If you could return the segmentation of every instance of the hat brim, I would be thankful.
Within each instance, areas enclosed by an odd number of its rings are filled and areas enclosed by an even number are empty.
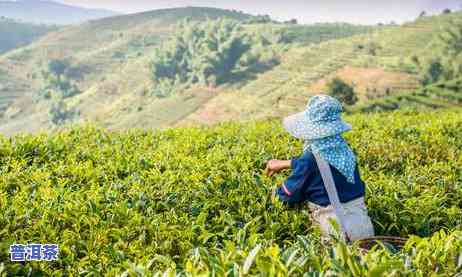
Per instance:
[[[309,120],[306,115],[304,111],[287,117],[283,121],[283,125],[286,131],[294,137],[299,139],[310,140],[323,138],[332,136],[340,134],[351,130],[352,128],[351,124],[346,123],[340,119],[335,121],[323,122],[317,122],[315,123]]]

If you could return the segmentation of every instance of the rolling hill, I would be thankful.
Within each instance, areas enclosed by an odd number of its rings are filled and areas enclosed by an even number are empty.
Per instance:
[[[213,123],[235,119],[245,120],[252,118],[280,117],[303,108],[309,95],[325,91],[325,81],[335,76],[339,76],[348,81],[355,87],[360,98],[359,106],[363,106],[384,97],[391,100],[394,95],[411,94],[420,89],[419,79],[416,68],[411,59],[413,55],[422,56],[431,55],[433,51],[431,45],[442,29],[462,20],[462,13],[420,18],[414,22],[407,23],[401,26],[387,26],[348,38],[334,40],[311,46],[295,47],[288,51],[281,65],[263,74],[259,75],[257,79],[227,93],[220,94],[182,121],[181,124]],[[431,105],[419,105],[417,101],[413,104],[423,108]],[[434,100],[430,97],[424,96],[429,103]],[[459,105],[456,101],[452,105]]]
[[[421,18],[406,24],[369,27],[344,24],[298,25],[273,22],[239,12],[210,8],[189,7],[163,10],[107,18],[64,28],[58,32],[51,33],[33,44],[0,56],[0,79],[9,81],[2,85],[4,114],[0,122],[0,133],[11,134],[24,131],[29,132],[53,128],[49,118],[50,102],[41,96],[45,83],[42,72],[53,59],[67,60],[72,66],[73,76],[72,83],[80,90],[76,95],[65,99],[66,105],[80,111],[80,121],[92,121],[113,129],[124,129],[130,127],[154,128],[219,122],[283,116],[303,107],[309,95],[324,90],[325,82],[338,75],[354,85],[359,95],[361,107],[384,97],[388,99],[400,95],[411,97],[420,87],[417,71],[411,59],[413,55],[429,55],[431,51],[430,45],[441,29],[462,18],[460,13]],[[151,67],[154,52],[175,32],[179,22],[226,18],[241,22],[244,32],[252,34],[281,31],[293,38],[278,45],[279,64],[247,77],[239,81],[226,83],[216,87],[192,85],[169,97],[160,98],[150,95],[157,84],[153,81]],[[438,99],[423,95],[430,102]],[[450,102],[457,106],[459,102]]]
[[[52,1],[44,0],[28,0],[6,1],[2,0],[0,3],[0,16],[33,23],[46,24],[77,24],[89,20],[107,17],[117,15],[118,13],[112,11],[95,9],[89,9],[67,5]]]
[[[211,8],[191,8],[168,9],[123,16],[119,16],[88,22],[78,26],[70,26],[49,35],[33,44],[0,57],[0,69],[5,79],[14,80],[2,90],[4,94],[12,97],[16,95],[15,103],[6,110],[3,120],[2,133],[14,133],[20,131],[33,131],[43,128],[49,128],[47,105],[44,101],[36,102],[36,96],[45,84],[41,74],[51,59],[66,59],[71,62],[74,70],[79,72],[75,82],[82,93],[65,101],[72,105],[77,106],[85,119],[102,123],[113,128],[119,128],[125,126],[147,126],[151,127],[170,126],[193,113],[218,93],[222,92],[223,88],[212,88],[194,87],[180,94],[164,99],[153,97],[147,97],[153,86],[150,66],[154,51],[175,29],[178,23],[186,19],[198,21],[227,18],[245,23],[245,29],[252,33],[262,30],[290,30],[294,45],[306,45],[316,42],[335,39],[360,33],[371,28],[344,24],[329,24],[302,27],[297,25],[271,22],[260,23],[259,18],[238,12]],[[320,34],[312,38],[307,36],[303,39],[296,38],[298,33],[311,30],[316,31]]]

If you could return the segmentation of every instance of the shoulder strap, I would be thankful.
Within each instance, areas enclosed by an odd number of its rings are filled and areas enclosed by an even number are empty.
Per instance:
[[[343,207],[340,201],[333,177],[332,172],[328,163],[317,153],[313,153],[317,163],[317,165],[320,171],[322,179],[324,183],[330,202],[334,209],[335,214],[339,222],[341,230],[344,234],[347,241],[350,241],[345,222]]]

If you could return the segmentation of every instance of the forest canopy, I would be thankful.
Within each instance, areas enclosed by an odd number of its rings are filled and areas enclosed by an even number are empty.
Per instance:
[[[273,46],[283,42],[284,38],[282,31],[275,30],[270,27],[257,33],[246,31],[242,24],[236,21],[223,19],[221,20],[210,20],[203,22],[191,22],[187,20],[178,25],[172,37],[155,51],[152,66],[152,76],[157,85],[156,94],[164,97],[172,92],[169,88],[183,84],[199,84],[213,87],[243,76],[242,73],[257,72],[273,66],[279,62]]]

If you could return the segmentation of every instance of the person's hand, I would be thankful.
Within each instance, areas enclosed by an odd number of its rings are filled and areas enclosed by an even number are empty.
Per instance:
[[[275,160],[271,160],[267,162],[266,169],[266,174],[269,176],[271,176],[278,172],[282,170],[290,167],[290,165],[291,161]]]

